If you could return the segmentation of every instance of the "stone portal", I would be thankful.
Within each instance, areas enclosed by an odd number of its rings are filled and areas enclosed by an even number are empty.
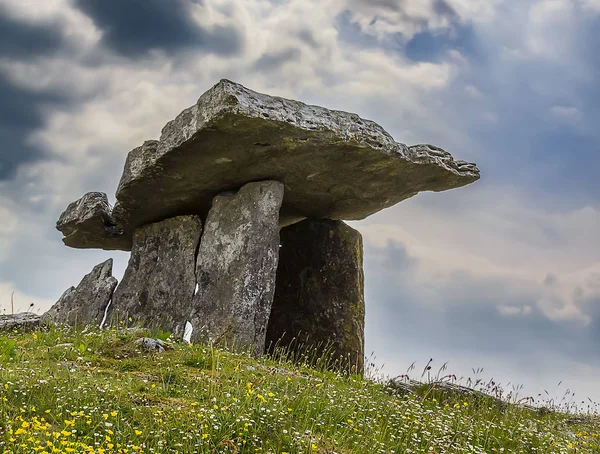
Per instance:
[[[176,333],[188,341],[215,341],[263,353],[268,326],[268,343],[293,347],[292,338],[320,348],[328,343],[344,368],[363,369],[364,308],[361,236],[341,220],[359,220],[424,191],[443,191],[468,185],[479,179],[481,173],[475,164],[454,159],[446,150],[430,144],[407,145],[397,141],[378,124],[353,114],[259,93],[224,78],[206,92],[195,103],[165,125],[158,140],[148,140],[128,154],[112,207],[105,193],[91,192],[68,205],[56,224],[67,247],[133,251],[128,269],[114,296],[114,316]],[[47,315],[57,321],[98,323],[106,308],[116,283],[104,266],[97,289],[86,282],[68,290]],[[278,266],[280,227],[282,248]],[[201,239],[201,220],[207,220]]]
[[[362,238],[359,232],[340,221],[309,219],[285,228],[281,230],[281,244],[279,264],[277,275],[275,296],[267,331],[267,348],[271,351],[276,347],[327,350],[343,369],[362,373],[364,357],[364,320],[365,312],[364,299]]]

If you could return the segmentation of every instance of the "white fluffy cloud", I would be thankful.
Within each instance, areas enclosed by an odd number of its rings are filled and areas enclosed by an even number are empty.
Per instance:
[[[517,290],[533,296],[533,304],[551,320],[575,320],[585,325],[591,323],[590,315],[583,311],[578,301],[584,297],[600,296],[597,279],[600,268],[600,244],[597,240],[597,229],[600,224],[600,211],[590,206],[565,212],[547,212],[522,203],[523,198],[507,191],[500,202],[495,188],[490,192],[473,187],[430,196],[441,199],[459,197],[465,205],[457,211],[445,210],[437,203],[430,205],[422,204],[416,199],[405,202],[397,208],[380,213],[358,224],[367,245],[384,249],[390,240],[404,246],[408,255],[417,261],[410,279],[412,287],[425,289],[432,287],[443,289],[456,278],[457,273],[463,273],[480,282],[501,282],[509,289]],[[435,304],[444,304],[442,295],[434,293]],[[501,306],[499,311],[512,311]],[[486,209],[485,204],[494,204]]]

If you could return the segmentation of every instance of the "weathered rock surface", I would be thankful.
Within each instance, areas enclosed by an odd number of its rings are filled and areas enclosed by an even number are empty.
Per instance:
[[[157,328],[181,336],[192,311],[192,301],[196,284],[195,269],[195,257],[202,230],[201,220],[196,216],[179,216],[138,228],[133,236],[133,245],[128,266],[120,283],[115,291],[109,317],[113,319],[128,320],[130,316],[133,322],[148,328]]]
[[[104,318],[105,313],[117,284],[117,279],[112,276],[113,259],[109,259],[95,266],[92,271],[83,278],[77,287],[71,287],[65,291],[58,301],[43,315],[43,319],[55,323],[71,325],[91,325],[99,328]]]
[[[397,142],[380,126],[355,114],[307,105],[301,102],[258,93],[227,80],[222,80],[201,96],[195,105],[185,110],[163,128],[160,140],[147,142],[130,152],[117,192],[117,204],[112,213],[112,220],[122,234],[114,236],[115,229],[106,229],[106,220],[101,216],[88,216],[85,222],[73,217],[75,225],[84,224],[87,228],[66,232],[65,244],[75,247],[120,248],[128,250],[134,229],[139,226],[182,214],[206,214],[215,195],[228,190],[236,190],[248,181],[275,180],[284,183],[285,191],[280,220],[282,226],[306,218],[361,219],[423,191],[441,191],[459,187],[473,182],[479,178],[479,171],[474,164],[455,160],[443,149],[429,145],[408,146]]]
[[[41,318],[39,315],[29,312],[25,312],[12,315],[0,315],[0,331],[8,331],[29,329],[33,329],[39,326]]]
[[[97,192],[89,192],[76,201],[71,203],[60,216],[55,227],[64,234],[63,242],[68,246],[76,248],[97,248],[100,244],[102,249],[111,250],[128,250],[131,246],[131,235],[123,235],[122,227],[118,226],[112,215],[112,211],[105,193]]]
[[[266,338],[267,347],[272,351],[275,345],[296,349],[315,348],[321,350],[327,345],[327,352],[332,354],[332,359],[339,360],[343,369],[350,367],[360,374],[363,370],[364,354],[364,290],[362,265],[363,259],[362,238],[359,232],[340,221],[310,219],[282,229],[279,265],[277,273],[276,290]]]
[[[264,351],[266,328],[274,294],[279,244],[278,221],[280,208],[284,193],[283,184],[275,181],[266,181],[246,184],[235,195],[221,195],[216,197],[207,218],[197,257],[196,271],[198,290],[194,300],[194,314],[191,320],[193,328],[192,340],[212,341],[240,348],[246,348],[260,354]]]
[[[143,337],[135,340],[135,345],[144,348],[145,350],[152,351],[159,353],[164,353],[166,349],[172,349],[173,347],[169,344],[166,343],[160,339]]]

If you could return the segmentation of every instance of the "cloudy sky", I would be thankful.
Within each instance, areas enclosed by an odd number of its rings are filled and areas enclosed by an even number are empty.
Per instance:
[[[444,147],[457,158],[476,162],[483,173],[479,183],[444,193],[424,193],[363,221],[351,223],[364,235],[367,309],[367,349],[390,376],[400,374],[414,361],[422,368],[431,356],[435,366],[449,360],[449,370],[459,375],[472,375],[471,368],[484,367],[483,377],[525,385],[525,394],[561,394],[566,389],[600,400],[600,275],[600,52],[600,0],[235,0],[0,0],[0,310],[9,310],[11,291],[15,292],[15,309],[26,309],[31,302],[42,312],[98,262],[114,256],[116,276],[121,276],[129,254],[65,248],[53,224],[67,204],[91,189],[108,193],[112,201],[127,152],[147,139],[158,138],[162,126],[222,78],[229,78],[255,90],[356,113],[383,125],[397,140],[408,144],[431,143]]]

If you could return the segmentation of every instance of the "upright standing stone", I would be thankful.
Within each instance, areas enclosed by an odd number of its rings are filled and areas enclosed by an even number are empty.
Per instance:
[[[122,280],[116,290],[113,299],[111,319],[131,320],[131,322],[149,328],[161,329],[182,336],[192,310],[192,302],[196,284],[195,269],[195,257],[202,230],[201,220],[196,216],[179,216],[148,225],[135,230],[130,260]]]
[[[192,340],[210,340],[240,348],[248,348],[259,354],[264,351],[266,328],[272,304],[278,259],[279,237],[278,229],[279,213],[283,197],[283,184],[276,181],[264,181],[246,184],[234,195],[220,195],[215,198],[207,218],[197,258],[196,273],[198,284],[198,291],[194,301],[194,315],[191,322],[194,329]]]
[[[275,345],[305,348],[322,348],[327,345],[344,370],[350,368],[359,373],[363,372],[364,352],[364,299],[362,238],[359,232],[340,221],[309,219],[281,230],[281,245],[275,297],[267,332],[267,346],[271,351]]]
[[[77,287],[71,287],[65,291],[58,301],[44,314],[43,318],[55,323],[71,325],[92,325],[98,328],[103,320],[118,280],[112,276],[113,259],[109,259],[104,262],[95,266],[92,271],[83,278]]]

